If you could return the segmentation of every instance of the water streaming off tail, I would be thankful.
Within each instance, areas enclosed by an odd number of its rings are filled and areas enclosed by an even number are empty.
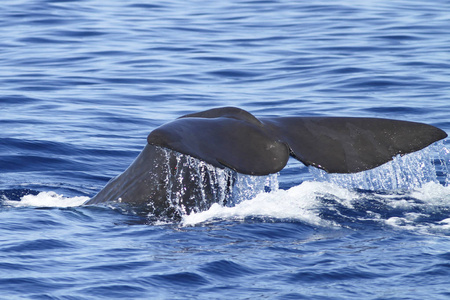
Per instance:
[[[375,191],[376,190],[409,190],[415,188],[420,187],[429,182],[440,183],[447,186],[449,183],[450,150],[445,146],[443,142],[439,142],[420,151],[402,156],[397,156],[391,161],[381,166],[371,170],[352,174],[329,174],[322,170],[316,168],[310,167],[310,172],[315,180],[323,182],[330,182],[346,188]]]
[[[167,165],[170,169],[166,178],[167,186],[167,200],[173,209],[181,215],[184,215],[209,209],[212,203],[217,203],[223,206],[233,206],[242,201],[251,199],[260,193],[274,191],[278,189],[278,183],[277,174],[273,174],[266,176],[253,176],[241,174],[227,168],[221,169],[190,156],[169,150],[165,150],[167,154]]]

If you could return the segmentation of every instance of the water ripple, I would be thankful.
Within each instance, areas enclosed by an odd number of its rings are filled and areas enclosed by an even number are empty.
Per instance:
[[[255,273],[257,271],[231,261],[225,260],[220,261],[210,262],[201,268],[200,270],[206,273],[216,277],[223,277],[227,278],[234,277],[249,276]]]
[[[178,273],[159,275],[154,275],[148,278],[143,279],[152,285],[161,286],[159,285],[178,287],[182,286],[189,287],[193,286],[195,287],[202,286],[208,284],[208,280],[202,276],[198,274],[189,272],[182,272]]]
[[[3,248],[2,251],[5,252],[19,252],[23,253],[26,248],[26,252],[33,251],[41,251],[58,250],[62,250],[68,248],[73,248],[72,244],[60,240],[48,239],[36,239],[36,240],[24,242],[20,242],[19,244]]]
[[[88,207],[56,208],[61,194],[67,197],[92,196],[111,178],[124,170],[142,149],[151,130],[184,114],[219,106],[239,106],[259,116],[348,116],[385,117],[430,123],[450,132],[449,81],[450,75],[448,47],[450,40],[449,3],[440,0],[432,5],[424,0],[303,2],[266,0],[200,1],[185,2],[177,0],[144,3],[135,0],[117,1],[5,1],[0,12],[1,37],[0,42],[0,214],[0,275],[0,297],[46,299],[130,298],[205,299],[237,298],[309,299],[448,298],[449,215],[446,167],[448,156],[432,157],[439,182],[411,192],[380,193],[332,187],[323,183],[314,188],[313,177],[301,163],[291,162],[278,178],[284,190],[299,188],[247,203],[251,212],[234,210],[234,217],[223,217],[226,211],[219,210],[213,219],[188,227],[177,224],[150,224],[141,217],[124,213],[119,209]],[[27,194],[36,200],[42,191],[55,204],[53,208],[17,207],[5,203],[21,200]],[[272,215],[257,214],[270,206]],[[287,213],[301,212],[300,216],[283,218]]]

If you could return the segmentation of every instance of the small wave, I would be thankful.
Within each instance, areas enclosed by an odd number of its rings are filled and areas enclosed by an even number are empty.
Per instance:
[[[304,222],[312,225],[325,226],[335,225],[334,223],[320,218],[319,211],[320,204],[317,200],[318,195],[326,193],[331,190],[333,194],[342,199],[350,199],[354,197],[352,191],[342,188],[330,183],[312,182],[308,181],[287,190],[279,190],[268,193],[261,193],[252,199],[243,201],[232,207],[226,207],[216,204],[212,205],[209,210],[201,212],[183,216],[181,225],[187,226],[222,219],[242,220],[251,217],[260,217],[274,219],[286,219]]]
[[[268,193],[261,193],[252,199],[243,201],[232,207],[226,207],[215,204],[205,211],[183,216],[181,226],[190,226],[224,220],[247,220],[251,218],[300,222],[313,226],[336,228],[357,228],[384,227],[407,230],[448,233],[450,229],[450,219],[448,213],[450,209],[450,186],[444,186],[438,183],[430,182],[418,188],[405,192],[377,192],[359,191],[342,187],[330,182],[305,181],[301,184],[286,190],[279,190]]]
[[[401,229],[425,232],[443,232],[448,234],[450,230],[450,186],[444,186],[436,183],[430,182],[419,188],[412,191],[409,196],[399,200],[389,201],[390,208],[394,210],[399,210],[403,212],[402,214],[388,218],[384,220],[385,224],[394,228]]]
[[[74,207],[83,205],[89,198],[84,196],[70,197],[65,197],[62,195],[49,191],[51,192],[41,192],[37,195],[29,194],[21,197],[20,201],[15,201],[6,199],[2,204],[7,205],[14,207],[53,207],[57,208]]]

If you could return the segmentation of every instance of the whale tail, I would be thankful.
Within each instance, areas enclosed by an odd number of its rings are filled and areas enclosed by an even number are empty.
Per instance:
[[[194,157],[221,168],[228,167],[240,173],[254,175],[265,175],[278,172],[285,167],[290,155],[307,165],[311,165],[331,173],[354,173],[372,169],[391,160],[397,155],[402,155],[420,150],[437,141],[446,138],[447,134],[439,128],[422,123],[374,118],[320,117],[289,117],[257,118],[245,110],[232,107],[224,107],[187,115],[156,129],[149,134],[147,140],[149,144],[165,147]]]
[[[291,155],[305,164],[317,167],[331,173],[354,173],[374,168],[389,161],[395,156],[417,151],[447,136],[445,132],[433,126],[419,123],[383,119],[365,118],[289,117],[258,118],[239,108],[225,107],[187,115],[154,130],[147,136],[148,143],[135,160],[123,173],[113,179],[95,196],[85,203],[91,205],[108,202],[121,206],[130,207],[132,211],[157,218],[177,219],[183,215],[208,209],[212,203],[224,204],[233,197],[233,187],[236,181],[235,172],[253,175],[266,175],[277,172],[284,168]],[[230,168],[223,171],[213,167]]]

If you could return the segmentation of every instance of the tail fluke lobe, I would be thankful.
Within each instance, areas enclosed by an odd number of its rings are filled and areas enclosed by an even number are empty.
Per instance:
[[[430,125],[405,121],[371,118],[344,118],[322,117],[283,117],[275,118],[261,119],[264,124],[275,132],[284,141],[289,145],[293,156],[307,165],[311,165],[322,169],[330,173],[355,173],[371,169],[390,161],[394,156],[406,154],[420,150],[439,140],[446,138],[447,134],[440,129]]]

